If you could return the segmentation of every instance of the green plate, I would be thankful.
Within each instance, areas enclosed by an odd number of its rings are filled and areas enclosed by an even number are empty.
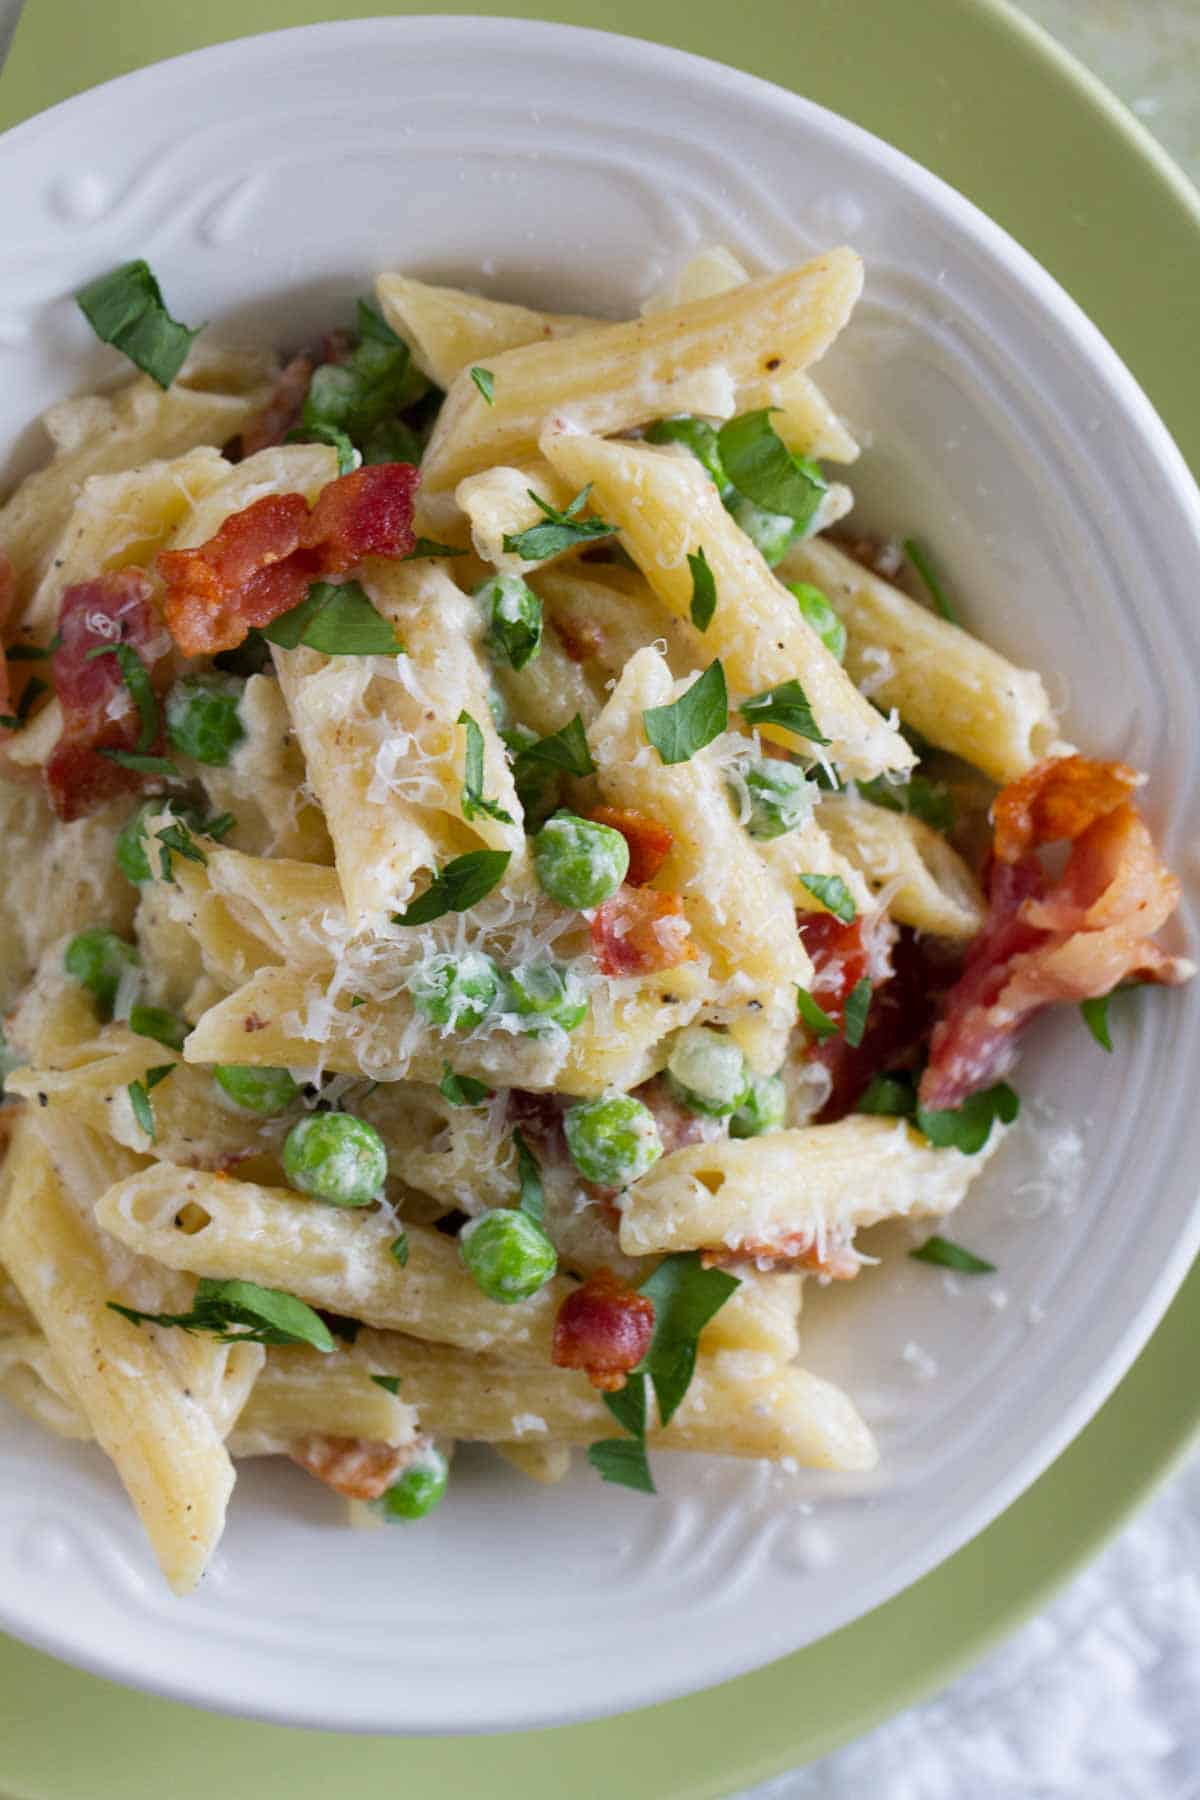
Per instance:
[[[1020,1501],[963,1551],[892,1602],[810,1649],[705,1695],[595,1724],[483,1740],[350,1738],[223,1719],[121,1689],[0,1641],[0,1786],[15,1800],[210,1800],[216,1768],[231,1792],[307,1800],[350,1791],[361,1799],[438,1790],[464,1800],[500,1794],[647,1797],[723,1796],[819,1755],[933,1691],[1040,1607],[1179,1459],[1200,1424],[1194,1364],[1200,1293],[1197,1267],[1134,1368],[1083,1435]],[[1012,232],[1060,280],[1114,342],[1200,473],[1200,307],[1200,198],[1130,116],[1047,36],[996,0],[830,1],[798,11],[786,0],[732,9],[713,0],[557,0],[554,16],[569,22],[624,30],[714,57],[793,88],[871,129],[943,176]],[[78,0],[31,0],[0,88],[0,125],[8,125],[84,87],[155,60],[250,31],[413,8],[319,0],[211,0],[196,10],[145,0],[79,7]],[[443,6],[445,12],[545,16],[541,6]]]

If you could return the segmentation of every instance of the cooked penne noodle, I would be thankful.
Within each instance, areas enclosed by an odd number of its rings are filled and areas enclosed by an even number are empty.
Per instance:
[[[704,552],[716,585],[717,607],[703,638],[706,657],[722,660],[733,705],[791,680],[800,681],[821,733],[829,740],[827,755],[855,775],[868,778],[891,768],[906,769],[916,760],[909,746],[856,688],[801,615],[798,606],[724,508],[714,484],[692,456],[568,431],[548,433],[542,443],[547,459],[579,486],[592,483],[596,509],[621,528],[623,542],[660,598],[678,617],[688,616],[694,583],[688,557]],[[763,734],[794,746],[798,740],[768,724]]]
[[[566,339],[527,344],[490,359],[494,398],[489,405],[464,370],[452,384],[423,463],[424,481],[431,491],[448,488],[481,468],[520,461],[534,452],[547,421],[568,420],[576,431],[604,434],[622,431],[666,415],[687,411],[724,417],[749,408],[740,404],[742,391],[759,383],[765,364],[781,378],[818,360],[843,328],[862,287],[861,263],[852,251],[832,249],[799,269],[760,278],[742,287],[624,324],[601,325]]]
[[[788,551],[779,570],[782,577],[812,583],[826,595],[847,629],[847,671],[857,681],[870,681],[875,704],[897,710],[902,720],[935,745],[963,757],[1000,783],[1014,780],[1042,758],[1066,753],[1041,677],[1033,671],[1018,668],[970,634],[938,616],[824,540],[805,540]]]
[[[828,1245],[839,1246],[857,1230],[891,1217],[938,1217],[956,1207],[1003,1137],[1003,1127],[994,1126],[985,1151],[973,1156],[934,1147],[904,1120],[852,1114],[838,1123],[777,1132],[755,1139],[691,1145],[666,1156],[631,1189],[621,1216],[621,1247],[630,1255],[699,1249],[798,1259],[813,1251],[819,1264]]]
[[[979,884],[962,858],[939,832],[920,819],[876,806],[856,796],[828,795],[820,808],[820,823],[836,851],[865,877],[874,893],[886,892],[892,917],[923,932],[951,939],[970,940],[983,928],[987,908]]]
[[[461,372],[519,346],[565,337],[594,327],[597,321],[586,317],[541,312],[451,288],[432,285],[388,271],[376,279],[376,292],[388,323],[409,344],[417,367],[441,388],[448,388]]]

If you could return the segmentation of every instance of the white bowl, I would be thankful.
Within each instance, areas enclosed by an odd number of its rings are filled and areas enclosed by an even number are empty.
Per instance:
[[[1147,811],[1185,879],[1200,825],[1196,712],[1200,498],[1164,429],[1112,351],[1047,274],[967,202],[878,140],[809,103],[715,64],[618,37],[536,23],[412,17],[317,26],[206,50],[85,93],[9,134],[0,167],[6,274],[0,329],[0,393],[14,476],[33,459],[37,410],[112,373],[69,297],[83,281],[134,255],[152,261],[176,313],[232,340],[289,345],[348,317],[353,296],[388,266],[570,311],[627,312],[698,246],[719,241],[766,268],[848,240],[867,258],[867,298],[820,377],[870,448],[854,475],[861,517],[875,528],[917,530],[934,545],[970,621],[1001,649],[1047,673],[1076,742],[1151,770]],[[182,1602],[166,1593],[115,1479],[98,1454],[50,1441],[7,1418],[0,1450],[0,1626],[98,1673],[196,1703],[291,1723],[381,1731],[470,1731],[560,1723],[663,1700],[742,1673],[830,1632],[896,1592],[975,1534],[1047,1465],[1104,1399],[1152,1330],[1197,1248],[1199,991],[1145,996],[1120,1016],[1118,1053],[1105,1058],[1072,1011],[1036,1027],[1019,1074],[1028,1124],[975,1190],[956,1232],[1001,1266],[990,1282],[957,1281],[899,1255],[846,1290],[815,1295],[804,1320],[805,1360],[854,1392],[882,1441],[878,1475],[850,1480],[660,1457],[658,1501],[603,1486],[583,1468],[561,1489],[537,1490],[480,1453],[458,1460],[451,1498],[420,1529],[351,1534],[340,1527],[338,1503],[291,1467],[252,1466],[240,1481],[224,1546],[200,1595]]]

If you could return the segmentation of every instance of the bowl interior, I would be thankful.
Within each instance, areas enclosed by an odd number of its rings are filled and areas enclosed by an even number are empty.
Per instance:
[[[12,134],[0,178],[11,268],[0,331],[9,476],[32,464],[37,410],[114,372],[69,299],[80,282],[133,255],[149,258],[178,317],[207,318],[226,340],[289,345],[344,319],[377,270],[392,267],[563,310],[627,313],[700,245],[718,242],[765,269],[847,240],[866,257],[868,290],[854,322],[817,374],[867,448],[851,478],[868,528],[918,533],[934,546],[970,626],[1046,676],[1076,743],[1151,770],[1145,805],[1186,883],[1178,941],[1193,941],[1200,760],[1193,697],[1200,647],[1194,592],[1200,504],[1177,453],[1118,361],[1046,275],[965,202],[882,144],[816,107],[715,65],[620,38],[505,20],[396,19],[319,27],[205,51],[82,96]],[[511,1729],[596,1715],[682,1693],[744,1671],[838,1628],[951,1552],[1035,1477],[1109,1391],[1156,1323],[1200,1236],[1192,1173],[1200,1132],[1187,1081],[1200,1029],[1200,1002],[1185,991],[1115,1007],[1118,1054],[1105,1058],[1073,1013],[1040,1025],[1018,1072],[1026,1115],[953,1228],[1002,1271],[976,1284],[894,1256],[846,1291],[813,1292],[805,1313],[805,1361],[847,1384],[881,1438],[882,1466],[871,1478],[832,1478],[663,1457],[658,1502],[603,1486],[584,1468],[562,1489],[536,1490],[480,1452],[459,1457],[451,1499],[419,1532],[344,1533],[335,1502],[290,1468],[253,1464],[240,1480],[226,1541],[201,1594],[184,1604],[165,1595],[123,1499],[99,1456],[6,1423],[0,1454],[0,1623],[19,1636],[107,1674],[203,1703],[291,1722],[376,1730]]]

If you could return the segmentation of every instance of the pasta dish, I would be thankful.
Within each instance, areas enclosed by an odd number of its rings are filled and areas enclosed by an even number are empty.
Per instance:
[[[659,1453],[700,1451],[836,1470],[870,1469],[877,1448],[851,1397],[804,1367],[801,1287],[856,1278],[875,1260],[859,1235],[884,1219],[911,1220],[916,1258],[986,1279],[988,1259],[939,1231],[1018,1118],[1012,1072],[1019,1035],[1051,1003],[1082,1007],[1079,1056],[1111,1048],[1107,998],[1120,987],[1184,982],[1193,967],[1155,942],[1179,896],[1135,804],[1140,774],[1063,742],[1043,684],[964,629],[929,548],[864,537],[848,524],[857,443],[809,373],[850,318],[863,278],[858,256],[838,248],[796,269],[751,278],[725,250],[702,252],[630,322],[548,314],[385,272],[354,321],[288,359],[232,350],[176,321],[144,261],[100,275],[76,297],[85,320],[136,372],[45,415],[51,455],[0,507],[0,806],[7,850],[0,908],[0,1396],[52,1433],[98,1444],[116,1467],[171,1588],[194,1588],[219,1539],[240,1458],[285,1455],[348,1500],[360,1522],[415,1522],[443,1500],[456,1441],[482,1443],[535,1481],[561,1480],[580,1445],[597,1478],[652,1494]]]

